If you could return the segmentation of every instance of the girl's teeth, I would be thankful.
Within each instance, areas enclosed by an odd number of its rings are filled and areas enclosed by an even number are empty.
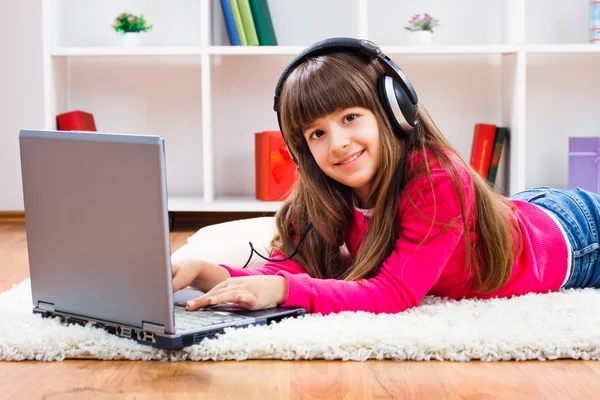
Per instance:
[[[345,164],[351,162],[359,157],[360,153],[359,153],[355,155],[348,160],[341,163],[341,164]]]

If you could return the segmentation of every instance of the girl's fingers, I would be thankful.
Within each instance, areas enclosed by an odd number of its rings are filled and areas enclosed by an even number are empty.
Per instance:
[[[237,297],[242,294],[239,290],[235,289],[223,289],[213,292],[209,292],[204,295],[197,298],[191,300],[187,302],[186,307],[187,310],[190,311],[198,310],[200,308],[206,307],[226,302],[237,302]]]
[[[201,300],[203,296],[201,296],[196,298],[188,300],[186,303],[186,307],[185,307],[187,311],[193,311],[198,310],[201,306],[202,301]]]
[[[198,297],[200,298],[216,296],[220,295],[220,294],[228,292],[234,290],[239,290],[242,288],[240,287],[236,285],[237,286],[225,287],[219,289],[215,288],[214,288],[209,291],[202,296]]]

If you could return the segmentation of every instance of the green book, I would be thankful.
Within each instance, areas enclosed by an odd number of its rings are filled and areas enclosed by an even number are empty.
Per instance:
[[[247,45],[252,46],[258,46],[259,44],[257,34],[252,15],[251,9],[249,4],[249,0],[237,0],[238,7],[240,12],[243,27],[247,42]]]
[[[249,0],[251,10],[254,21],[259,43],[262,46],[274,46],[278,45],[268,5],[267,0]]]
[[[230,6],[231,7],[233,16],[240,42],[240,45],[247,46],[248,44],[245,34],[239,7],[238,6],[237,0],[229,0]]]
[[[499,166],[500,159],[504,145],[506,139],[508,135],[508,129],[504,127],[497,127],[495,136],[494,141],[494,145],[491,158],[490,166],[487,179],[488,183],[492,188],[494,187],[497,174]]]

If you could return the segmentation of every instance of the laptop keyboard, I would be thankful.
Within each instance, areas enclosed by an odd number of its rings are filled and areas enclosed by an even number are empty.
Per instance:
[[[203,310],[193,311],[186,311],[185,309],[178,307],[174,307],[175,323],[176,328],[183,330],[195,329],[225,323],[229,323],[240,320],[246,319],[247,317],[220,311]]]

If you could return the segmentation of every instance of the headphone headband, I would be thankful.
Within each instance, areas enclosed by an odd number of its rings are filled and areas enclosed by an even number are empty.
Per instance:
[[[304,50],[295,58],[290,63],[283,72],[276,86],[273,110],[279,113],[279,97],[281,93],[282,87],[288,76],[301,64],[309,58],[340,52],[355,53],[360,56],[371,60],[375,58],[380,51],[378,47],[374,46],[370,49],[366,48],[365,42],[356,39],[346,38],[335,38],[328,39],[318,42]]]

